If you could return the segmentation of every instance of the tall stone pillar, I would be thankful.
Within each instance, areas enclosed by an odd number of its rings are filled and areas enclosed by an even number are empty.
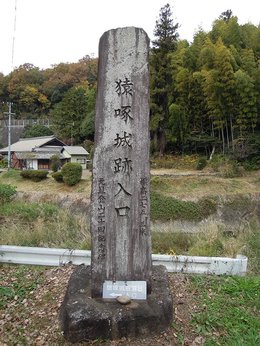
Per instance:
[[[149,72],[148,63],[149,39],[144,30],[132,27],[115,29],[104,33],[100,40],[99,49],[98,88],[96,107],[95,130],[95,147],[93,163],[92,205],[91,224],[92,246],[92,297],[98,297],[102,295],[102,285],[105,280],[117,281],[118,280],[145,280],[150,288],[151,266],[150,208],[149,176],[150,172],[149,161]]]
[[[130,27],[111,30],[105,33],[100,39],[99,62],[98,91],[96,107],[95,134],[95,148],[93,164],[93,176],[91,210],[91,231],[92,237],[91,266],[78,266],[71,276],[63,303],[60,310],[61,328],[65,338],[72,342],[97,339],[118,339],[124,337],[142,337],[161,332],[171,324],[173,316],[173,306],[166,268],[162,266],[151,266],[150,209],[149,173],[149,81],[148,60],[149,40],[145,32],[141,29]]]

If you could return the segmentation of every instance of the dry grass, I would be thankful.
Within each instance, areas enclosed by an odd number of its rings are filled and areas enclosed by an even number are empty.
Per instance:
[[[159,174],[151,178],[151,185],[153,190],[162,192],[166,195],[186,200],[197,200],[203,197],[227,195],[228,194],[243,194],[254,193],[260,190],[260,171],[252,173],[248,173],[245,177],[233,178],[232,179],[222,178],[218,176],[211,175],[207,176],[199,176],[196,174],[191,176],[174,174],[172,176],[169,171],[167,175]],[[154,170],[154,174],[158,174]]]
[[[46,247],[90,249],[91,244],[91,240],[89,228],[89,223],[86,215],[78,214],[72,214],[66,209],[61,209],[54,205],[46,203],[36,203],[12,202],[3,206],[0,212],[0,217],[1,221],[0,228],[0,236],[2,243],[7,245],[30,246]]]
[[[34,182],[30,180],[25,179],[20,176],[20,172],[12,170],[13,171],[2,173],[0,175],[0,183],[9,184],[16,186],[17,191],[27,192],[32,191],[50,192],[54,194],[57,193],[64,193],[68,194],[77,193],[82,193],[85,197],[89,197],[91,192],[91,173],[88,171],[84,171],[83,174],[82,179],[79,183],[74,186],[68,186],[63,183],[59,183],[54,180],[49,173],[48,179],[38,182]]]
[[[175,169],[151,169],[151,186],[153,191],[163,192],[166,195],[185,200],[197,200],[203,197],[231,194],[255,193],[260,191],[260,171],[252,172],[248,172],[246,176],[242,177],[229,179],[220,177],[215,175],[203,175],[198,171],[182,171]],[[11,184],[17,187],[17,191],[39,191],[52,194],[59,193],[67,194],[78,193],[84,195],[85,198],[89,198],[91,193],[91,172],[87,171],[83,172],[82,180],[76,185],[71,187],[57,182],[49,175],[46,180],[39,182],[34,182],[23,179],[19,174],[19,171],[12,171],[0,174],[0,183]]]

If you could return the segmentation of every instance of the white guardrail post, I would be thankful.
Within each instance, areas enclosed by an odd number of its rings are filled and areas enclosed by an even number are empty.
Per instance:
[[[229,275],[237,275],[242,276],[246,274],[248,258],[239,254],[236,258],[214,257],[186,256],[179,256],[161,255],[153,254],[152,257],[153,265],[164,265],[167,269],[168,272],[202,274]],[[69,264],[79,265],[81,264],[90,265],[91,259],[91,251],[87,250],[76,250],[49,248],[27,247],[2,245],[0,248],[0,263],[24,264],[31,265],[58,266]]]

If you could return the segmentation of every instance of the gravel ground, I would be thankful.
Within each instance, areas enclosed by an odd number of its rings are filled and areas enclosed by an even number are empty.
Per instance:
[[[63,300],[69,278],[74,268],[73,266],[66,266],[57,268],[45,269],[40,270],[41,282],[37,287],[26,293],[25,298],[21,301],[16,297],[9,301],[5,309],[0,310],[0,345],[6,346],[21,345],[72,345],[72,344],[65,341],[60,332],[58,318],[59,308]],[[197,309],[193,299],[196,292],[192,292],[189,277],[181,274],[169,274],[169,278],[174,304],[174,311],[175,313],[173,325],[159,335],[148,337],[144,339],[123,339],[111,341],[101,341],[77,343],[73,345],[94,345],[117,346],[121,345],[128,346],[146,345],[153,346],[160,345],[164,346],[175,345],[188,345],[195,346],[204,344],[204,339],[195,333],[191,324],[191,313]],[[4,279],[2,286],[10,287],[11,284],[15,284],[15,273],[16,267],[6,266],[0,267],[2,276]],[[30,280],[30,273],[27,279]]]

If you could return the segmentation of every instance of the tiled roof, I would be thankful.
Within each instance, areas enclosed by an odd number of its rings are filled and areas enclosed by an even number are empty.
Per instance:
[[[12,144],[10,148],[11,151],[14,152],[18,152],[31,151],[35,148],[41,147],[41,146],[45,145],[53,140],[57,139],[52,135],[53,136],[48,136],[29,138],[23,138],[21,139],[17,142]],[[6,152],[8,151],[8,147],[6,147],[1,149],[0,148],[0,153],[2,152]],[[63,144],[62,142],[58,140],[61,144],[62,145]]]
[[[65,146],[63,147],[66,152],[71,155],[89,155],[89,154],[83,147],[79,146]]]
[[[15,154],[17,158],[17,159],[22,160],[42,159],[51,159],[51,157],[55,154],[52,152],[32,152],[28,151],[30,152],[16,152]],[[58,154],[60,159],[64,159],[64,155],[59,153]]]

